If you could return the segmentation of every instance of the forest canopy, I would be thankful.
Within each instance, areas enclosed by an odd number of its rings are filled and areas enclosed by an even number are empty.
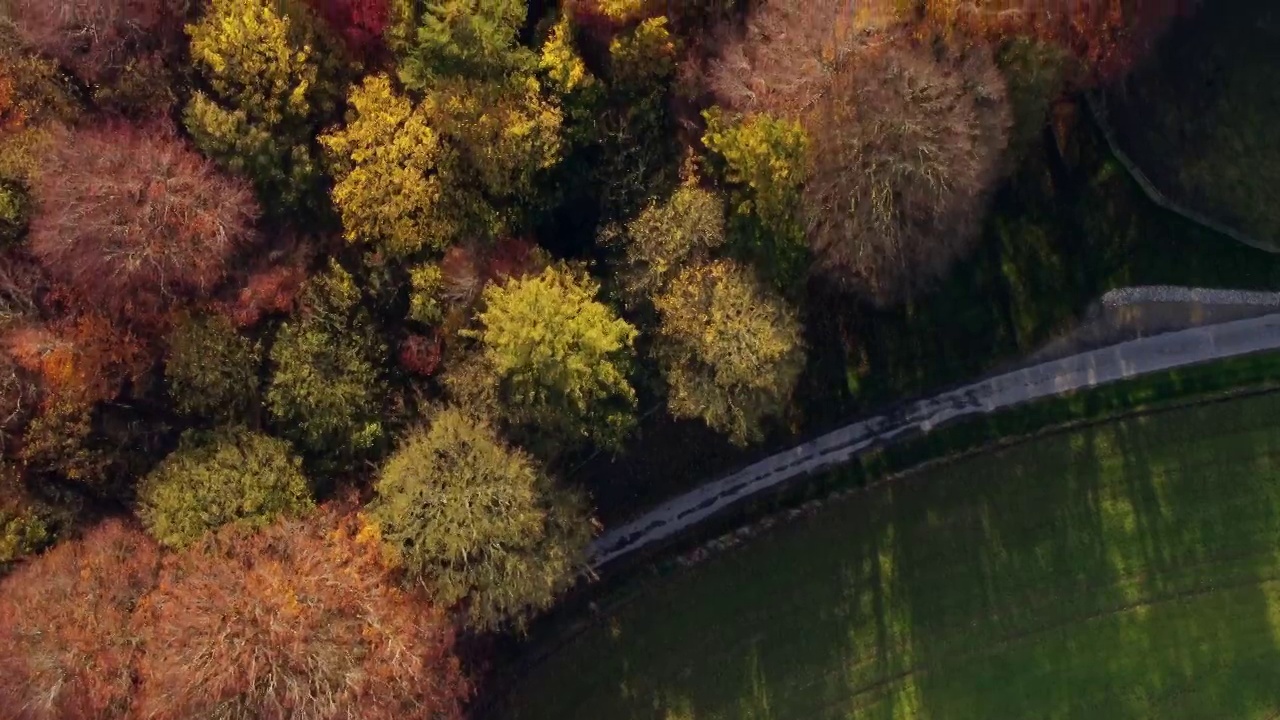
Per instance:
[[[496,635],[521,631],[591,575],[587,560],[597,531],[673,490],[821,427],[857,400],[856,375],[881,370],[866,359],[869,320],[914,313],[976,253],[994,198],[1034,144],[1055,140],[1053,105],[1123,77],[1184,7],[1138,11],[1126,0],[1085,3],[1065,16],[989,2],[796,0],[661,2],[640,0],[0,0],[0,638],[0,706],[26,717],[277,717],[461,717]]]

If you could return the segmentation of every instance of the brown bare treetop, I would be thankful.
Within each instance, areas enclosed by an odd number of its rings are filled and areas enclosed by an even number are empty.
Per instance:
[[[159,562],[159,548],[140,530],[112,519],[87,532],[83,538],[62,543],[44,555],[18,568],[0,584],[0,693],[0,717],[28,720],[103,720],[125,717],[133,687],[131,668],[137,646],[129,632],[129,618],[139,598],[153,586]]]
[[[922,46],[905,41],[864,48],[850,55],[833,77],[831,86],[803,119],[811,139],[811,169],[804,191],[809,240],[818,268],[838,283],[883,305],[899,301],[948,270],[953,261],[967,252],[975,241],[991,187],[998,178],[1011,119],[1004,82],[985,49],[956,47],[938,43]]]
[[[308,519],[283,521],[251,536],[232,527],[166,562],[158,588],[135,618],[146,649],[139,666],[141,716],[158,720],[204,717],[244,717],[299,720],[344,719],[461,718],[460,705],[471,689],[453,652],[453,631],[442,611],[417,600],[388,577],[380,563],[378,538],[360,535],[357,518],[327,507]]]
[[[191,0],[0,0],[0,15],[9,17],[18,40],[28,48],[55,60],[91,89],[100,100],[106,97],[98,92],[103,86],[118,86],[111,89],[134,95],[137,100],[155,100],[160,98],[159,88],[139,87],[148,83],[164,82],[164,66],[184,44],[183,27]],[[131,83],[136,87],[123,87]]]
[[[868,39],[870,31],[885,27],[897,21],[897,13],[887,3],[856,0],[764,0],[757,5],[740,29],[728,25],[719,41],[721,49],[718,57],[709,63],[707,83],[718,104],[741,113],[766,112],[776,115],[795,116],[810,106],[829,84],[833,68],[854,48]]]
[[[206,297],[223,278],[232,256],[255,240],[254,222],[259,213],[248,182],[224,174],[183,142],[166,123],[137,128],[119,123],[69,132],[48,155],[31,191],[36,203],[29,231],[30,250],[57,282],[85,308],[104,308],[121,321],[144,324],[188,302]]]

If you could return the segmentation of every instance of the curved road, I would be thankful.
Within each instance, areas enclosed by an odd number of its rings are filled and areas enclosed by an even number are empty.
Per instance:
[[[909,404],[889,413],[866,418],[774,455],[666,501],[637,518],[604,533],[590,546],[589,561],[593,569],[685,530],[734,503],[789,480],[844,463],[862,451],[885,444],[906,433],[930,430],[955,419],[992,412],[1030,401],[1159,371],[1262,351],[1280,349],[1280,312],[1253,318],[1171,332],[1129,341],[1031,366],[989,378]]]

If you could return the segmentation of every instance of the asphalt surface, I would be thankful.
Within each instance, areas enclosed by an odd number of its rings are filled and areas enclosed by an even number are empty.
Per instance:
[[[739,501],[793,479],[839,465],[866,450],[887,445],[906,433],[925,432],[960,418],[993,412],[1031,401],[1159,371],[1280,348],[1280,312],[1267,315],[1140,338],[1015,370],[905,405],[889,413],[862,419],[668,500],[631,521],[606,530],[592,545],[588,559],[594,569],[683,531]]]

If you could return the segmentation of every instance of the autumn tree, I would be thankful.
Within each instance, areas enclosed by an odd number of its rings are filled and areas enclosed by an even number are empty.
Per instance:
[[[391,18],[388,0],[309,0],[310,4],[341,39],[349,53],[366,63],[378,60],[385,52],[384,34]]]
[[[730,189],[731,222],[729,231],[738,250],[784,287],[795,286],[805,270],[804,235],[800,192],[806,179],[810,138],[798,122],[757,113],[744,117],[728,117],[717,107],[704,112],[707,125],[702,141],[711,156],[713,167]]]
[[[139,515],[151,534],[163,545],[180,548],[192,544],[209,532],[231,523],[254,529],[264,527],[283,515],[300,516],[313,507],[311,488],[300,468],[302,462],[293,453],[287,442],[249,430],[225,428],[206,433],[190,431],[184,435],[180,446],[143,479],[139,488]]]
[[[1000,172],[1011,119],[1003,80],[985,49],[894,44],[859,52],[835,77],[831,88],[805,119],[812,140],[810,173],[804,189],[809,241],[820,270],[839,284],[881,304],[897,303],[944,273],[974,245],[989,192]]]
[[[8,0],[5,9],[18,40],[28,48],[57,62],[89,90],[95,104],[106,109],[141,114],[165,114],[175,101],[171,68],[183,46],[182,29],[191,0]]]
[[[518,40],[528,10],[524,0],[430,0],[412,17],[414,29],[400,46],[399,79],[413,96],[422,100],[420,111],[458,159],[458,169],[450,177],[446,189],[454,197],[457,210],[468,223],[464,236],[493,238],[529,224],[531,215],[547,208],[550,189],[537,180],[560,161],[563,118],[558,96],[544,85],[537,54]]]
[[[670,34],[665,17],[647,18],[613,37],[609,44],[605,76],[605,93],[593,115],[583,119],[595,136],[597,157],[592,158],[592,182],[599,185],[603,216],[609,220],[620,220],[634,215],[652,198],[667,195],[677,182],[678,145],[675,141],[676,129],[669,107],[671,85],[674,77],[678,50],[676,39]]]
[[[12,330],[4,340],[15,361],[35,378],[42,396],[36,413],[23,430],[18,457],[30,472],[62,482],[72,481],[103,491],[113,481],[128,475],[126,464],[147,450],[137,436],[129,438],[97,432],[107,428],[96,421],[105,402],[117,399],[126,388],[141,381],[154,360],[145,343],[129,330],[100,315],[86,312],[55,320],[48,326],[29,325]],[[127,434],[131,424],[125,423],[118,429]]]
[[[525,75],[510,80],[483,82],[460,80],[439,82],[427,98],[433,125],[448,139],[466,169],[454,181],[471,180],[470,195],[485,198],[502,210],[518,204],[536,205],[539,195],[547,192],[536,183],[542,173],[554,167],[561,160],[561,136],[562,112],[535,76]],[[518,223],[521,217],[509,213],[491,222],[497,233]],[[482,208],[470,210],[472,215],[483,214]]]
[[[894,0],[870,0],[862,3],[845,0],[809,0],[799,3],[782,0],[765,0],[754,6],[741,24],[725,23],[716,42],[720,52],[710,61],[707,71],[707,84],[717,103],[733,113],[750,114],[762,113],[778,117],[794,118],[806,111],[828,86],[835,68],[843,63],[851,49],[864,37],[864,31],[880,29],[903,22],[905,3]]]
[[[349,100],[351,108],[346,126],[319,139],[334,163],[336,182],[331,195],[342,219],[347,241],[370,243],[394,255],[406,255],[427,248],[441,248],[456,234],[457,219],[449,195],[453,181],[453,155],[431,123],[430,110],[396,91],[386,75],[374,75],[352,89]]]
[[[154,586],[160,559],[159,549],[144,533],[119,520],[109,520],[86,532],[82,538],[61,543],[43,555],[23,565],[0,582],[0,639],[6,652],[0,654],[0,705],[9,717],[56,720],[100,720],[127,717],[134,690],[132,668],[138,647],[129,617],[143,596]]]
[[[443,318],[444,311],[442,300],[444,277],[440,265],[435,263],[423,263],[410,269],[410,304],[407,318],[426,326],[437,325]]]
[[[55,530],[51,525],[48,508],[25,489],[22,469],[8,462],[0,462],[0,577],[6,572],[12,564],[43,549],[55,539]]]
[[[655,351],[663,367],[669,388],[667,405],[674,417],[699,418],[740,445],[761,439],[764,420],[784,414],[804,364],[802,329],[794,311],[753,277],[750,270],[726,259],[683,269],[654,301],[661,317]]]
[[[311,141],[319,128],[333,118],[346,69],[340,53],[332,53],[312,14],[297,0],[282,3],[275,0],[212,0],[198,23],[187,27],[193,64],[201,70],[211,92],[195,91],[182,117],[198,148],[229,169],[251,178],[267,208],[278,213],[310,206],[321,186],[322,170]]]
[[[40,390],[33,373],[17,364],[6,350],[0,348],[0,450],[7,454],[15,451],[12,441],[15,435],[19,434],[37,411],[40,394]]]
[[[5,40],[4,26],[0,23],[0,246],[15,241],[25,232],[31,211],[30,184],[40,167],[50,144],[55,140],[54,126],[73,122],[79,113],[79,104],[73,94],[72,89],[55,62],[13,46]]]
[[[483,348],[484,361],[490,370],[505,420],[555,444],[570,446],[589,440],[605,445],[616,445],[634,423],[635,394],[628,379],[634,354],[632,346],[637,331],[596,298],[599,288],[590,278],[566,268],[551,266],[539,275],[488,286],[483,293],[484,310],[477,316],[481,327],[475,334]]]
[[[239,334],[228,320],[220,315],[185,318],[168,337],[164,369],[167,388],[175,408],[184,414],[203,419],[229,422],[248,418],[258,402],[259,373],[262,359],[261,346]]]
[[[284,519],[254,534],[230,527],[166,561],[157,589],[144,600],[133,625],[145,651],[138,664],[138,716],[162,720],[184,720],[195,717],[286,717],[309,720],[433,718],[460,720],[470,686],[454,653],[454,634],[445,613],[398,587],[381,566],[377,541],[362,534],[353,516],[328,507],[304,519]]]
[[[417,24],[416,32],[400,58],[399,69],[401,79],[411,89],[424,90],[443,78],[465,77],[480,80],[495,80],[514,74],[525,74],[534,62],[533,52],[518,43],[518,34],[528,12],[526,0],[425,0],[416,18]]]
[[[1156,41],[1176,18],[1193,14],[1200,0],[1084,0],[1066,3],[1052,3],[1041,0],[981,0],[977,2],[963,2],[956,0],[918,0],[914,10],[931,27],[950,32],[957,30],[1001,41],[1013,38],[1032,38],[1055,45],[1071,55],[1077,67],[1076,84],[1085,86],[1113,83],[1123,78],[1151,49]]]
[[[30,251],[85,309],[109,311],[119,322],[146,321],[207,296],[224,277],[230,260],[255,240],[254,221],[258,213],[250,188],[242,181],[222,174],[180,140],[169,126],[136,127],[115,124],[78,129],[56,144],[33,184],[35,207],[29,230]]]
[[[429,427],[411,432],[386,463],[379,476],[370,515],[392,559],[444,605],[462,605],[469,625],[479,630],[495,630],[510,624],[520,625],[532,612],[546,608],[572,583],[583,564],[591,530],[581,496],[555,485],[526,453],[503,444],[489,427],[468,419],[460,410],[449,408],[436,413]]]
[[[604,244],[616,247],[622,257],[622,268],[617,274],[624,296],[630,306],[650,299],[664,289],[675,274],[688,264],[706,259],[725,243],[724,202],[717,194],[687,183],[661,203],[653,202],[625,226],[624,230],[606,229],[601,238]]]
[[[266,397],[268,409],[278,431],[315,459],[331,461],[360,457],[379,445],[384,435],[383,416],[386,390],[381,367],[387,351],[367,310],[362,305],[362,294],[351,274],[332,260],[327,271],[309,281],[303,297],[301,316],[284,323],[270,351],[272,374]]]

